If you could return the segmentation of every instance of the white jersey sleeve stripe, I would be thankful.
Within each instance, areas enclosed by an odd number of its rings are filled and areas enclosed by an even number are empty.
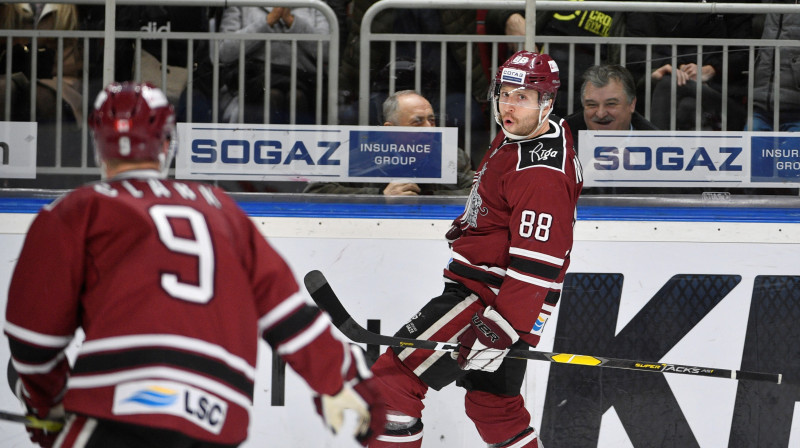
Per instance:
[[[4,328],[5,332],[15,338],[34,345],[53,348],[64,348],[70,343],[74,336],[75,335],[63,336],[57,336],[40,333],[21,327],[7,321]]]
[[[294,337],[280,344],[277,348],[277,353],[281,355],[289,355],[302,349],[313,341],[329,327],[328,320],[321,313],[310,326],[304,331],[298,334]]]
[[[41,364],[26,364],[12,359],[12,363],[16,371],[20,374],[45,374],[50,373],[55,366],[65,357],[65,352],[61,352],[56,357],[51,360]]]
[[[297,292],[285,300],[265,315],[260,318],[258,322],[258,329],[260,333],[269,328],[286,317],[299,307],[307,303],[304,296],[298,292]]]
[[[526,283],[545,288],[550,289],[557,290],[561,290],[563,285],[562,283],[551,282],[545,281],[529,276],[521,274],[513,270],[508,270],[507,272],[508,276],[515,279]]]

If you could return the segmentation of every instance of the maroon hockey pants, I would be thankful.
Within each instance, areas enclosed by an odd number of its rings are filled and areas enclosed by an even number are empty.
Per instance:
[[[526,361],[517,359],[506,359],[496,372],[462,371],[447,352],[423,350],[395,349],[390,348],[380,356],[372,368],[387,402],[390,423],[393,418],[411,417],[419,419],[419,423],[404,431],[387,431],[377,441],[370,444],[370,448],[420,448],[422,441],[422,416],[423,402],[429,387],[437,390],[453,382],[467,390],[465,398],[465,411],[486,443],[511,448],[537,448],[536,434],[529,430],[530,416],[519,393],[525,372]],[[458,334],[466,327],[477,310],[483,308],[483,304],[475,294],[458,284],[449,284],[441,296],[434,298],[395,335],[402,337],[424,337],[428,339],[444,341],[455,341]]]

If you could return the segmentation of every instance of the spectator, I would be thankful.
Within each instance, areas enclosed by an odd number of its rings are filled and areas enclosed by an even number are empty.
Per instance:
[[[622,33],[618,24],[621,14],[586,10],[569,12],[547,11],[536,15],[536,35],[552,36],[607,37]],[[547,54],[553,58],[561,69],[561,78],[562,86],[574,92],[573,103],[569,104],[568,91],[564,91],[557,97],[554,112],[558,116],[566,116],[582,106],[578,93],[581,83],[580,77],[576,76],[573,80],[568,79],[570,62],[574,62],[574,73],[579,74],[596,63],[595,44],[574,44],[574,55],[570,57],[570,48],[568,44],[550,43],[547,47]],[[488,10],[486,18],[487,34],[526,35],[526,20],[522,11],[508,10]],[[603,62],[607,58],[605,45],[598,58]]]
[[[74,31],[79,28],[78,8],[71,4],[35,3],[4,4],[3,28]],[[56,115],[57,66],[56,62],[58,42],[56,38],[41,37],[37,42],[37,93],[36,116],[37,120],[54,120]],[[80,39],[67,37],[64,41],[63,59],[63,77],[62,81],[63,99],[73,121],[80,121],[83,114],[81,106],[81,73],[83,65]],[[17,44],[12,47],[12,63],[12,74],[18,73],[24,74],[26,86],[32,80],[30,51],[33,46],[27,39],[18,39]],[[14,101],[11,118],[20,121],[30,121],[30,104],[26,100]],[[29,88],[25,88],[23,95],[29,98]],[[0,90],[4,100],[5,88]],[[1,68],[5,69],[5,61]]]
[[[579,151],[579,130],[656,130],[658,129],[635,110],[637,101],[635,84],[632,75],[625,67],[618,65],[595,65],[586,70],[583,74],[583,83],[580,90],[580,95],[583,109],[571,115],[565,119],[572,133],[575,150]]]
[[[485,141],[489,139],[489,116],[487,106],[487,81],[476,45],[473,45],[471,66],[467,66],[467,43],[455,42],[447,44],[446,77],[441,80],[441,42],[422,42],[420,60],[416,61],[416,42],[398,42],[396,46],[396,60],[389,61],[389,44],[381,42],[372,44],[370,48],[370,109],[368,121],[370,125],[380,124],[379,109],[383,101],[389,94],[389,64],[393,62],[397,64],[395,91],[418,88],[420,93],[430,100],[435,110],[444,111],[441,117],[442,126],[459,127],[459,145],[467,150],[473,160],[480,160],[486,149]],[[461,9],[392,9],[383,11],[376,16],[372,28],[373,33],[418,34],[464,34],[477,33],[476,11]],[[364,12],[377,0],[354,0],[353,5],[353,21],[348,39],[348,44],[342,56],[339,78],[340,82],[340,121],[345,124],[357,124],[360,49],[360,26]],[[466,98],[467,73],[471,74],[471,98]],[[421,86],[417,87],[414,82],[416,68],[421,69]],[[466,147],[466,125],[469,120],[470,131],[470,148]],[[440,104],[441,86],[446,88],[445,105]],[[466,117],[466,104],[471,106],[471,117]]]
[[[296,73],[292,73],[292,43],[288,41],[270,41],[272,59],[265,64],[265,40],[252,39],[244,41],[246,60],[245,65],[244,88],[245,102],[244,121],[250,123],[290,123],[309,124],[314,122],[316,91],[317,43],[313,41],[299,41],[297,45],[297,60]],[[244,7],[235,6],[224,9],[219,30],[225,33],[281,33],[304,34],[329,34],[330,27],[324,15],[316,9],[310,8],[260,7]],[[227,65],[220,75],[231,95],[238,95],[240,40],[226,40],[221,43],[219,52],[220,62]],[[238,100],[231,100],[223,114],[223,120],[238,122]],[[267,122],[263,114],[266,71],[270,74],[269,96],[270,116]],[[290,117],[290,85],[292,76],[296,76],[296,117]],[[327,54],[327,50],[323,50],[323,59]]]
[[[701,47],[702,67],[697,67],[698,57],[696,45],[677,46],[677,67],[672,66],[672,45],[653,45],[652,50],[653,71],[646,75],[652,78],[652,103],[650,118],[654,125],[661,129],[671,129],[671,117],[675,114],[677,130],[690,130],[696,128],[696,82],[701,82],[701,129],[721,130],[722,113],[722,88],[723,70],[728,70],[728,92],[727,107],[728,129],[743,129],[745,114],[743,104],[746,93],[746,75],[742,68],[747,67],[747,52],[742,48],[728,47],[728,67],[723,66],[723,54],[719,39],[748,39],[752,37],[752,18],[746,14],[716,14],[629,12],[626,18],[625,34],[629,37],[664,37],[705,39],[718,45]],[[639,96],[643,98],[646,54],[644,45],[628,45],[627,50],[627,65],[639,85]],[[676,110],[671,110],[670,106],[673,77],[676,88]]]
[[[306,193],[365,194],[381,194],[389,196],[406,195],[469,195],[474,173],[471,167],[469,155],[462,149],[458,147],[457,178],[457,184],[453,185],[441,184],[392,183],[386,184],[371,184],[311,183],[305,189]],[[388,97],[383,104],[384,126],[403,126],[436,127],[436,120],[433,109],[429,101],[415,91],[406,90],[397,92]]]
[[[145,39],[141,40],[142,50],[141,59],[139,68],[142,82],[148,82],[164,90],[171,104],[178,109],[180,97],[186,87],[188,79],[188,63],[196,64],[201,56],[205,57],[208,53],[203,41],[195,43],[192,56],[188,52],[188,45],[186,39],[167,39],[166,55],[162,53],[162,36],[166,39],[166,33],[177,32],[186,32],[207,33],[209,29],[209,7],[184,7],[153,5],[146,6],[134,5],[119,5],[117,9],[117,19],[116,24],[118,30],[143,31],[152,35],[155,39]],[[116,75],[118,79],[135,79],[134,40],[117,38]],[[167,86],[162,86],[162,64],[167,64]]]
[[[81,39],[68,37],[63,39],[63,53],[58,54],[58,38],[42,37],[37,39],[36,54],[32,54],[33,46],[29,38],[14,38],[11,53],[6,55],[6,42],[3,38],[0,53],[0,120],[13,121],[36,121],[38,125],[37,166],[81,166],[80,129],[83,118],[82,102],[83,44]],[[72,4],[40,3],[6,3],[0,5],[0,28],[74,31],[79,29],[81,24],[78,7]],[[41,188],[67,188],[89,179],[79,176],[48,176],[37,179],[34,185],[24,180],[4,181],[2,186],[13,187],[35,186]],[[56,141],[59,113],[61,113],[61,157],[57,160]],[[11,77],[6,77],[6,59],[11,58]],[[57,79],[59,55],[62,63],[62,79]],[[11,102],[10,116],[5,116],[5,101]],[[30,102],[32,88],[36,91],[35,105]],[[32,63],[35,57],[37,73],[32,73]],[[10,96],[6,98],[6,87],[10,87]],[[62,97],[58,100],[57,93],[60,87]]]
[[[350,11],[350,0],[324,0],[324,2],[330,6],[336,17],[339,27],[339,38],[340,40],[339,45],[340,55],[344,52],[350,27],[352,26],[351,18],[349,13]]]
[[[781,47],[779,64],[780,68],[780,83],[778,97],[778,111],[779,125],[777,129],[774,128],[774,117],[775,51],[773,47],[764,47],[759,50],[755,66],[753,97],[753,131],[800,131],[800,85],[797,81],[800,77],[800,48],[791,46]],[[767,14],[765,18],[762,39],[773,39],[796,40],[800,39],[800,14]]]

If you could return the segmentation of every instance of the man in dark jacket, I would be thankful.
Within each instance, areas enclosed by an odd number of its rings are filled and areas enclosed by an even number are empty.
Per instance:
[[[633,38],[678,38],[697,39],[702,45],[699,49],[697,44],[677,45],[661,44],[652,46],[648,55],[646,45],[627,45],[626,50],[626,64],[634,76],[641,97],[645,94],[647,76],[653,84],[649,118],[657,126],[666,130],[673,126],[678,130],[739,130],[743,128],[746,115],[743,105],[746,101],[748,56],[747,46],[733,46],[737,41],[755,38],[752,31],[752,17],[748,14],[637,12],[625,13],[625,36]],[[697,82],[701,83],[701,99],[697,105]],[[670,107],[675,83],[675,111]],[[723,94],[727,94],[725,112],[722,109]],[[727,93],[722,87],[727,71]],[[651,71],[647,73],[646,60],[651,60]],[[731,3],[744,3],[746,0],[732,0]],[[722,43],[731,43],[727,49],[723,49]],[[700,127],[696,123],[698,114],[701,119]],[[723,129],[723,115],[728,118]],[[644,113],[641,103],[637,109]],[[673,48],[676,60],[673,67]],[[696,64],[701,58],[701,65]]]
[[[457,148],[457,184],[420,184],[408,182],[372,183],[346,183],[326,182],[310,183],[303,192],[310,193],[343,194],[367,194],[393,196],[437,195],[469,195],[475,173],[472,169],[469,155],[462,148]],[[433,108],[428,100],[417,92],[410,90],[403,90],[390,95],[383,103],[383,112],[384,126],[399,126],[432,127],[437,126]]]
[[[584,110],[574,113],[565,119],[572,133],[575,150],[579,150],[579,130],[655,130],[659,129],[636,111],[636,87],[632,75],[625,67],[618,65],[595,65],[586,70],[583,75],[583,83],[581,87],[581,102]]]
[[[487,101],[488,78],[484,72],[477,43],[450,42],[445,45],[446,55],[442,55],[442,42],[438,40],[414,42],[396,42],[395,61],[390,61],[390,43],[373,41],[370,46],[369,73],[359,71],[361,24],[364,14],[377,0],[354,0],[352,4],[352,15],[347,44],[342,54],[339,75],[339,119],[341,124],[355,124],[360,123],[358,111],[360,77],[369,74],[369,111],[366,123],[378,126],[382,101],[389,95],[390,63],[395,63],[395,90],[414,89],[427,98],[441,115],[441,126],[457,127],[460,142],[472,159],[480,160],[486,150],[485,142],[490,140]],[[459,34],[473,34],[477,32],[476,11],[463,9],[414,8],[392,8],[379,12],[373,19],[371,33],[452,35]],[[416,69],[421,75],[420,85],[415,84]],[[445,89],[444,102],[440,104],[442,89]],[[472,58],[467,58],[471,46]],[[417,54],[418,43],[421,54]],[[446,69],[441,71],[442,63]],[[470,141],[467,146],[467,135]]]
[[[800,90],[795,80],[800,78],[800,66],[796,61],[800,60],[800,48],[790,46],[781,48],[779,55],[779,62],[780,72],[778,98],[778,128],[774,128],[775,98],[775,85],[776,80],[775,67],[775,49],[771,46],[764,46],[758,50],[758,55],[755,65],[754,87],[752,93],[754,109],[752,131],[772,131],[793,132],[800,131]],[[800,39],[800,14],[766,14],[763,31],[762,40],[769,40],[778,39],[785,40],[795,40]],[[774,1],[771,3],[788,3],[788,1]]]

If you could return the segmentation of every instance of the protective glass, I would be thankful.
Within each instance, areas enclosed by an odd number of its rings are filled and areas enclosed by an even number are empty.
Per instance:
[[[539,94],[536,90],[528,89],[523,87],[506,85],[501,85],[496,100],[499,105],[505,105],[517,108],[521,107],[533,110],[537,110],[540,109]]]
[[[159,155],[159,159],[162,176],[166,177],[173,163],[174,158],[179,148],[179,141],[177,133],[174,126],[172,125],[167,137],[169,143],[166,152]]]

